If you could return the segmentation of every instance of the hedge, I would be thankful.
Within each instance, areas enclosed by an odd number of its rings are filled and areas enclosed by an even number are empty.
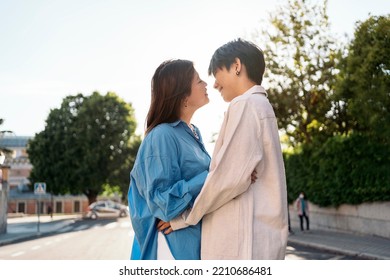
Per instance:
[[[338,136],[331,138],[321,145],[307,145],[298,152],[291,154],[284,154],[285,160],[288,191],[288,198],[290,203],[297,198],[298,194],[303,190],[306,194],[308,200],[320,206],[338,206],[342,204],[350,204],[355,205],[365,202],[386,201],[390,201],[390,148],[388,143],[381,143],[360,135],[351,135],[347,137]]]

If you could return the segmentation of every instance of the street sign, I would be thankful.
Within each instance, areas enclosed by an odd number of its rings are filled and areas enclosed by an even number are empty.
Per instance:
[[[34,193],[40,195],[42,195],[46,193],[46,183],[42,182],[36,182],[38,183],[34,183]],[[37,233],[40,234],[40,215],[41,209],[40,196],[38,196],[38,208],[37,212],[38,218],[37,229]]]
[[[42,182],[39,182],[34,184],[34,193],[37,194],[46,194],[46,183]]]

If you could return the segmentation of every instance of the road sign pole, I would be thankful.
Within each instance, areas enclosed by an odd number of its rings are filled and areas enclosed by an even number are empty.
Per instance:
[[[37,231],[37,235],[40,235],[40,203],[41,205],[40,200],[40,193],[38,196],[38,216]]]
[[[46,193],[46,183],[42,182],[36,182],[34,185],[34,193],[38,195],[38,208],[37,206],[38,212],[38,217],[37,230],[37,234],[40,235],[40,220],[41,204],[41,200],[40,202],[41,195]]]

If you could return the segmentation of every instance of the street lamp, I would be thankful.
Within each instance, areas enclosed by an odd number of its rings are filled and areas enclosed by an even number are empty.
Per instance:
[[[0,150],[0,191],[2,191],[3,179],[3,164],[5,160],[5,156]]]
[[[8,172],[10,167],[6,165],[3,165],[5,158],[4,154],[0,152],[0,234],[2,233],[6,233],[7,229],[7,225],[8,193]]]

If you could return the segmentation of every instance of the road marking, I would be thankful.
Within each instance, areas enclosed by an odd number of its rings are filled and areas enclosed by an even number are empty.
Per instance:
[[[114,223],[110,223],[104,226],[105,229],[112,229],[117,227],[118,226],[118,222],[112,222]]]
[[[41,246],[39,245],[35,245],[37,246],[34,246],[30,249],[32,250],[36,250],[41,248]]]
[[[20,251],[20,252],[15,253],[11,255],[11,257],[15,257],[25,254],[25,252],[24,251]]]
[[[335,256],[335,257],[328,259],[331,260],[339,260],[343,258],[345,256]]]
[[[120,225],[121,228],[130,228],[131,226],[131,222],[122,222]]]
[[[61,241],[67,239],[71,237],[68,235],[64,235],[61,237]]]

